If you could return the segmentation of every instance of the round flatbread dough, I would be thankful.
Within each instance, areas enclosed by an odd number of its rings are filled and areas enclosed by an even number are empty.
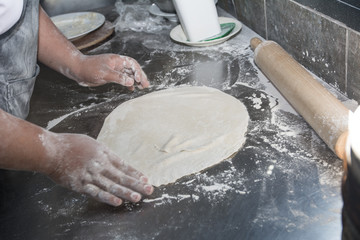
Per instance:
[[[120,105],[106,118],[97,140],[105,144],[126,162],[146,175],[154,186],[158,186],[174,182],[183,176],[198,172],[222,161],[228,158],[240,149],[245,141],[245,135],[247,128],[249,116],[245,106],[237,99],[216,89],[205,87],[181,87],[154,92],[128,101]]]

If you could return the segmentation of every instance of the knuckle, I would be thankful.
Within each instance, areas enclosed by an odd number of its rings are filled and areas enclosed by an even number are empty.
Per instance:
[[[92,185],[86,185],[84,188],[84,193],[85,193],[93,197],[94,197],[98,196],[100,189]]]
[[[115,186],[111,186],[109,190],[109,192],[119,197],[123,197],[127,195],[127,191],[124,187],[113,185]]]

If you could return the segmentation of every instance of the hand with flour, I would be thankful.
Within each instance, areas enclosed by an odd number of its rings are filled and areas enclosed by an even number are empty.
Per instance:
[[[148,80],[145,74],[136,60],[130,57],[115,54],[85,55],[80,52],[72,43],[68,41],[56,27],[44,11],[41,8],[40,12],[39,35],[39,44],[38,59],[43,63],[51,68],[76,81],[83,86],[99,86],[110,82],[120,84],[127,87],[131,90],[134,90],[135,86],[139,87],[141,89],[149,86]]]
[[[122,162],[117,156],[94,140],[82,135],[59,134],[55,136],[48,134],[44,134],[42,138],[47,140],[42,142],[46,143],[47,148],[51,148],[56,146],[57,154],[48,157],[51,161],[51,171],[45,172],[57,182],[73,190],[91,195],[98,200],[115,206],[121,204],[123,198],[137,203],[141,198],[141,194],[151,194],[154,188],[147,183],[147,178],[131,167]],[[38,59],[46,65],[61,73],[71,79],[76,81],[83,86],[99,86],[110,82],[120,84],[134,90],[135,86],[141,89],[150,86],[147,78],[137,61],[130,57],[113,54],[106,54],[86,56],[76,49],[76,47],[64,37],[42,9],[40,9],[39,22],[39,44]]]
[[[76,70],[78,74],[69,74],[69,78],[76,80],[80,85],[87,86],[96,86],[111,82],[120,84],[124,86],[127,86],[130,90],[134,90],[134,85],[141,89],[148,87],[149,85],[146,75],[142,70],[140,66],[137,61],[130,57],[113,54],[103,54],[101,55],[95,55],[91,56],[81,55],[78,58],[78,64],[73,66],[77,66]],[[68,74],[65,70],[64,74]]]
[[[11,108],[19,108],[21,114],[15,115],[25,118],[29,108],[22,107],[28,103],[31,93],[27,97],[16,97],[16,105],[6,99],[0,102],[0,168],[18,170],[39,172],[47,175],[56,182],[75,191],[87,194],[102,202],[117,206],[125,200],[136,202],[140,201],[142,195],[150,195],[154,188],[147,182],[147,178],[141,173],[124,163],[120,158],[94,139],[84,135],[74,134],[55,134],[12,115],[2,110],[10,112]],[[16,32],[15,36],[20,38],[10,39],[11,46],[15,46],[18,41],[30,43],[23,48],[39,50],[25,53],[26,57],[18,66],[27,66],[26,70],[35,69],[31,76],[36,75],[36,53],[39,61],[70,78],[85,86],[96,86],[111,82],[117,83],[132,89],[136,86],[140,88],[148,87],[149,83],[145,74],[138,63],[133,58],[114,54],[109,54],[86,56],[76,49],[73,44],[65,38],[42,9],[38,10],[36,1],[28,1],[25,7],[26,15],[29,19],[39,18],[39,30],[37,35],[37,27],[31,26],[32,21],[23,21],[22,30],[31,29],[27,35],[23,36],[21,31]],[[32,85],[25,81],[21,71],[16,71],[18,79],[24,92],[32,92]],[[17,52],[17,48],[11,48],[8,56]],[[11,70],[4,67],[4,72],[9,71],[5,76],[13,74]],[[8,86],[5,84],[0,84],[0,86]]]
[[[40,172],[46,174],[56,182],[68,188],[78,192],[87,194],[102,202],[115,206],[119,205],[125,200],[136,202],[140,201],[142,195],[150,195],[153,191],[153,187],[147,182],[147,178],[141,173],[126,164],[116,155],[104,146],[88,136],[76,134],[58,134],[52,133],[0,110],[0,124],[5,127],[0,128],[0,137],[2,140],[0,147],[0,168]]]
[[[149,195],[153,192],[153,187],[147,183],[147,178],[141,173],[126,164],[116,155],[108,149],[91,138],[83,135],[73,134],[55,134],[47,132],[39,136],[39,137],[45,149],[45,154],[49,161],[49,167],[46,172],[54,181],[75,191],[87,194],[102,202],[115,206],[121,205],[123,199],[133,202],[137,202],[141,200],[141,194]]]

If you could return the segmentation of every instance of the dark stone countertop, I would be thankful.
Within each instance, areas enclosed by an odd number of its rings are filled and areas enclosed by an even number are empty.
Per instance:
[[[35,88],[29,121],[55,132],[83,133],[96,138],[106,116],[117,106],[127,100],[154,91],[183,85],[204,85],[220,89],[244,102],[249,112],[250,120],[245,145],[234,157],[197,174],[184,177],[175,183],[157,188],[152,196],[137,204],[126,203],[120,207],[114,208],[58,186],[41,174],[1,170],[0,175],[0,239],[296,239],[341,239],[341,213],[342,203],[340,189],[343,163],[332,153],[307,124],[289,105],[256,66],[253,61],[253,53],[249,46],[250,39],[257,35],[245,26],[239,34],[222,44],[210,47],[197,48],[180,45],[170,40],[169,33],[177,24],[149,15],[147,4],[129,5],[117,4],[113,11],[118,11],[120,16],[116,21],[116,33],[110,40],[86,53],[91,54],[111,52],[130,56],[138,60],[151,81],[151,88],[141,91],[129,92],[126,88],[113,84],[95,88],[84,88],[43,66]],[[219,15],[228,15],[219,8]]]

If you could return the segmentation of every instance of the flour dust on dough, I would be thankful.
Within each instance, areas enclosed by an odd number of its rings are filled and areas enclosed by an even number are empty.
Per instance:
[[[112,111],[106,119],[97,139],[106,145],[116,153],[126,162],[146,175],[154,186],[158,186],[174,182],[181,177],[198,172],[226,159],[239,150],[245,141],[245,136],[249,118],[245,105],[235,98],[216,89],[207,87],[193,87],[189,86],[157,91],[125,102]]]

